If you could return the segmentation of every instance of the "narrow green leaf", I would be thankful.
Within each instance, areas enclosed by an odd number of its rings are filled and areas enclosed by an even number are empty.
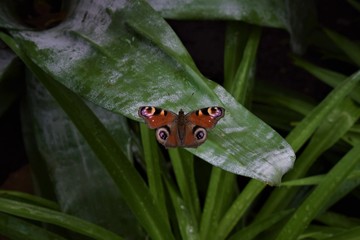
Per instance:
[[[57,240],[65,240],[65,238],[44,229],[28,222],[12,216],[5,214],[0,214],[0,237],[3,236],[7,237],[8,239],[25,240],[50,240],[48,239]]]
[[[144,124],[140,125],[141,134],[141,138],[143,145],[144,154],[143,154],[146,165],[146,170],[149,188],[150,191],[154,199],[155,203],[159,206],[166,206],[165,201],[166,203],[164,188],[162,180],[161,167],[161,157],[157,147],[157,143],[154,137],[153,132]],[[168,219],[168,214],[166,208],[160,208],[163,213],[164,219]]]
[[[223,215],[223,210],[221,204],[223,204],[223,196],[218,200],[218,196],[222,193],[223,194],[223,185],[225,181],[227,175],[231,175],[230,174],[220,169],[213,167],[212,170],[209,183],[204,205],[203,212],[201,217],[200,226],[200,239],[210,239],[215,236],[215,231],[221,216]]]
[[[358,226],[351,229],[344,231],[340,233],[335,234],[331,237],[325,239],[327,240],[357,240],[359,238],[360,234],[360,227]]]
[[[253,70],[258,46],[260,38],[261,29],[255,26],[247,27],[242,24],[234,24],[227,30],[227,39],[230,43],[225,54],[225,64],[229,66],[226,70],[231,71],[225,74],[226,78],[225,86],[227,87],[229,91],[240,103],[245,104],[250,102],[249,93],[253,84]],[[231,196],[232,185],[236,182],[234,176],[218,170],[219,169],[213,169],[211,176],[207,194],[205,202],[204,211],[202,218],[200,231],[202,239],[219,239],[223,238],[230,232],[226,232],[233,227],[241,217],[243,212],[239,214],[235,221],[229,221],[225,220],[226,223],[223,226],[230,222],[226,230],[222,229],[218,225],[224,214],[225,206],[229,201]],[[240,30],[246,30],[238,37]],[[231,52],[238,54],[240,56],[234,56]],[[258,188],[259,191],[253,191],[257,193],[260,192],[262,188]],[[240,52],[239,53],[239,49],[244,51]],[[235,60],[235,63],[230,62]],[[213,197],[218,196],[216,199]]]
[[[334,212],[330,212],[329,211],[325,212],[316,217],[316,221],[318,221],[325,225],[333,227],[336,227],[347,228],[347,229],[355,227],[360,226],[360,219],[351,217]]]
[[[103,228],[98,226],[82,220],[78,218],[68,215],[52,210],[43,208],[28,204],[10,200],[0,198],[0,211],[6,213],[25,218],[44,222],[54,224],[68,229],[81,234],[91,237],[95,239],[106,239],[113,240],[117,239],[119,240],[123,238]]]
[[[285,181],[296,179],[304,177],[308,170],[314,163],[320,155],[338,141],[350,128],[357,120],[360,115],[360,108],[348,99],[343,100],[345,101],[339,103],[330,113],[327,113],[326,117],[321,123],[321,124],[315,132],[310,142],[302,153],[298,158],[298,160],[295,164],[293,171],[289,172],[284,178]],[[274,190],[263,207],[258,216],[260,218],[278,210],[284,209],[290,203],[297,192],[295,188],[279,188]]]
[[[188,204],[182,199],[171,182],[167,179],[165,179],[165,182],[171,198],[175,211],[177,218],[176,218],[178,222],[182,238],[182,239],[197,240],[199,239],[198,227],[198,223],[191,209],[188,208]]]
[[[286,239],[296,239],[300,235],[319,212],[323,210],[323,206],[334,193],[335,191],[346,178],[349,172],[353,170],[359,163],[360,159],[360,145],[356,146],[343,157],[330,171],[325,178],[323,182],[319,185],[314,190],[297,209],[296,211],[287,223],[283,226],[282,230],[276,239],[279,240]]]
[[[261,34],[261,28],[257,27],[252,27],[250,31],[249,38],[246,45],[244,49],[242,61],[241,61],[236,73],[234,77],[234,83],[231,89],[232,95],[241,103],[248,106],[247,102],[250,102],[249,93],[252,89],[253,82],[254,80],[254,76],[253,71],[257,54],[257,51],[260,40]]]
[[[326,175],[315,175],[317,176],[312,176],[298,179],[282,182],[280,186],[301,186],[316,185],[320,184],[323,180],[325,176]],[[356,180],[360,178],[360,170],[354,169],[347,177],[348,180]],[[347,188],[351,187],[349,186],[347,183]],[[349,188],[349,192],[351,188]]]
[[[268,105],[271,106],[270,111],[277,111],[282,105],[284,108],[284,115],[290,114],[289,109],[300,114],[303,116],[307,115],[315,106],[314,100],[309,97],[292,90],[283,88],[280,86],[274,86],[265,82],[257,81],[254,96],[254,100],[262,105],[254,107],[254,112],[258,108],[264,105]],[[285,120],[292,123],[295,119],[290,116]],[[274,115],[277,115],[276,112],[274,112]],[[281,119],[279,117],[279,122]]]
[[[334,106],[340,102],[350,93],[360,80],[360,70],[349,77],[339,85],[309,114],[294,128],[286,138],[296,152],[304,143],[305,143],[318,126],[322,123],[324,119],[327,115],[334,107]]]
[[[44,207],[55,210],[59,210],[59,208],[58,204],[52,201],[39,197],[29,194],[21,192],[11,191],[0,190],[0,197],[5,198],[21,201]]]
[[[315,185],[319,184],[324,179],[325,175],[318,175],[314,176],[303,178],[287,181],[282,182],[280,186],[290,186],[288,187],[295,186],[300,186]]]
[[[231,236],[230,236],[229,240],[234,240],[238,239],[245,240],[249,240],[254,239],[257,235],[265,230],[269,229],[270,227],[278,222],[283,219],[290,214],[294,210],[287,210],[275,214],[270,216],[265,219],[258,221],[253,222],[253,223],[246,227],[238,231]]]
[[[337,72],[322,68],[300,58],[294,57],[293,56],[294,62],[294,64],[301,67],[306,70],[319,79],[330,86],[334,88],[340,84],[340,83],[346,79],[346,76]],[[360,87],[356,85],[350,95],[350,96],[359,103],[360,103]]]
[[[359,45],[339,34],[330,30],[326,29],[324,29],[325,32],[346,55],[359,67],[360,65],[360,49]]]
[[[326,239],[339,233],[344,231],[344,229],[325,226],[321,226],[317,225],[313,224],[315,225],[311,225],[297,238],[302,239]]]
[[[246,186],[238,196],[234,202],[228,210],[225,215],[221,220],[215,232],[217,236],[212,239],[225,239],[230,233],[252,204],[261,191],[267,186],[263,183],[255,180],[251,180]]]
[[[190,212],[193,216],[193,218],[199,221],[200,215],[200,203],[196,184],[194,168],[194,159],[193,155],[188,152],[181,149],[175,148],[177,149],[169,149],[169,153],[172,164],[174,171],[177,183],[179,187],[181,195],[186,205]]]
[[[235,75],[238,70],[241,61],[243,57],[243,52],[248,40],[249,32],[251,29],[251,25],[242,23],[243,22],[237,22],[233,21],[227,23],[226,34],[225,32],[224,57],[224,88],[231,92]]]

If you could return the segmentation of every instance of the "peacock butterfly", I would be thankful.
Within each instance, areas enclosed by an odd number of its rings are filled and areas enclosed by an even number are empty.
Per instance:
[[[170,147],[197,147],[203,143],[204,143],[207,137],[207,130],[213,128],[216,124],[225,114],[225,108],[214,106],[193,111],[185,115],[183,109],[180,110],[178,116],[176,113],[152,106],[141,106],[138,111],[139,116],[144,119],[149,128],[156,129],[156,137],[159,142],[167,148]]]

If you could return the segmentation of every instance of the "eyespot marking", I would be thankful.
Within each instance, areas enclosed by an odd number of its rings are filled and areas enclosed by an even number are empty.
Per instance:
[[[215,117],[221,116],[223,115],[223,111],[222,108],[218,107],[209,107],[207,110],[208,115]]]

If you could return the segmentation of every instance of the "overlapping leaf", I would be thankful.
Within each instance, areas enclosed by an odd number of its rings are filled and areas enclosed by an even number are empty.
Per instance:
[[[269,183],[278,184],[282,176],[293,164],[294,154],[291,148],[278,134],[240,105],[221,87],[205,78],[200,74],[188,53],[174,33],[160,16],[151,9],[145,2],[138,1],[115,2],[111,1],[95,2],[90,5],[85,2],[80,2],[64,22],[54,28],[44,31],[11,31],[12,35],[32,60],[52,77],[83,97],[109,110],[120,113],[132,119],[137,119],[137,108],[142,105],[154,105],[177,111],[181,108],[188,111],[207,106],[218,105],[226,107],[226,116],[210,134],[208,141],[202,146],[191,151],[205,160],[228,171],[256,178]]]

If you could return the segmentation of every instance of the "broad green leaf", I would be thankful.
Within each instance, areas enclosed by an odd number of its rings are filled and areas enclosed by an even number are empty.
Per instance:
[[[236,1],[228,0],[205,0],[183,1],[159,0],[149,0],[150,5],[157,11],[159,11],[163,17],[174,19],[191,19],[212,20],[216,19],[227,20],[239,20],[250,23],[266,26],[285,28],[286,24],[285,22],[286,16],[286,1],[282,0],[278,1],[270,0],[257,0],[259,1],[243,0]]]
[[[305,0],[259,0],[255,1],[249,0],[240,0],[236,1],[230,0],[203,0],[183,1],[161,0],[149,0],[149,2],[155,10],[159,11],[163,17],[167,18],[176,19],[218,20],[234,20],[262,26],[281,28],[285,29],[291,34],[292,40],[291,42],[293,50],[298,53],[302,53],[306,47],[309,34],[311,34],[316,24],[316,9],[313,1]]]
[[[285,19],[286,28],[289,32],[292,39],[291,44],[292,50],[296,53],[301,54],[305,51],[308,44],[309,38],[313,33],[318,24],[317,22],[316,15],[317,15],[316,10],[315,2],[310,0],[286,0],[286,11],[287,15]]]
[[[154,239],[174,239],[171,232],[160,212],[160,206],[154,204],[148,188],[139,174],[129,162],[114,139],[95,115],[87,106],[79,96],[75,94],[48,76],[39,68],[21,51],[16,43],[8,36],[0,33],[0,38],[8,44],[26,64],[52,95],[75,124],[95,153],[120,190],[127,204],[130,208],[141,224]]]
[[[139,120],[137,113],[139,106],[148,105],[163,107],[176,112],[182,107],[186,112],[207,106],[219,105],[226,107],[226,114],[215,129],[210,132],[208,141],[199,148],[189,150],[193,153],[214,165],[237,174],[253,177],[272,184],[278,184],[282,176],[292,165],[295,157],[291,148],[278,134],[236,102],[223,88],[203,77],[196,68],[191,58],[179,40],[163,19],[157,14],[143,1],[131,1],[121,2],[104,1],[91,4],[81,2],[71,12],[66,21],[54,28],[44,31],[9,31],[15,40],[32,60],[36,64],[50,76],[85,98],[109,110],[120,113],[130,118]]]

